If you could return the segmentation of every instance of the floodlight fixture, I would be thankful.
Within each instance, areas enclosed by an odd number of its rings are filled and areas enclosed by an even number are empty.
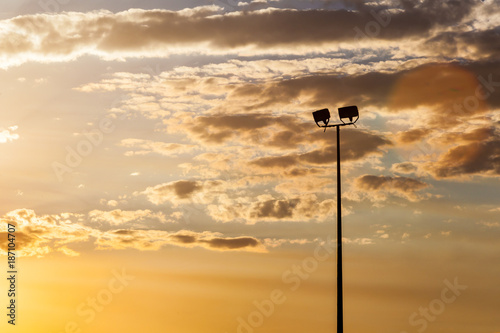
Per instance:
[[[359,118],[359,112],[357,106],[353,105],[354,106],[349,106],[338,108],[339,116],[341,123],[337,124],[333,124],[329,125],[330,116],[330,112],[328,108],[321,109],[313,112],[314,120],[318,127],[323,127],[326,132],[326,128],[331,127],[337,127],[337,130],[341,126],[352,125],[357,126],[355,124]],[[350,122],[346,122],[343,120],[348,118]],[[323,121],[323,125],[319,124]]]
[[[345,107],[342,107],[338,109],[339,115],[340,120],[344,123],[343,119],[348,118],[349,118],[349,122],[353,124],[359,119],[359,114],[357,106],[349,106]],[[352,119],[356,118],[354,121]]]
[[[324,124],[324,126],[328,125],[328,124],[330,118],[330,114],[329,109],[326,108],[313,112],[313,116],[316,123],[318,127],[323,127],[318,123],[322,121]]]

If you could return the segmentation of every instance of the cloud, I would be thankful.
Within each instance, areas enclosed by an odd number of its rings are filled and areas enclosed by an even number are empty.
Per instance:
[[[295,100],[301,101],[305,101],[304,106],[315,107],[318,105],[325,105],[338,104],[351,105],[355,104],[359,107],[369,105],[382,107],[386,103],[392,87],[400,73],[394,74],[373,72],[359,75],[347,76],[342,76],[336,73],[317,73],[317,75],[310,75],[281,80],[265,84],[255,84],[251,95],[258,95],[258,102],[252,105],[246,106],[251,110],[256,110],[286,105]],[[242,92],[235,91],[232,96],[237,96]]]
[[[457,58],[459,57],[477,59],[497,59],[500,55],[500,47],[497,42],[499,35],[498,27],[493,28],[481,31],[474,30],[470,31],[449,31],[443,32],[429,39],[425,42],[424,47],[433,53],[452,58]]]
[[[416,193],[415,193],[429,186],[429,185],[419,180],[407,177],[397,176],[394,177],[388,176],[364,175],[356,179],[355,186],[361,191],[367,192],[373,194],[366,196],[375,201],[381,201],[386,199],[388,194],[393,194],[411,201],[418,201],[423,198]]]
[[[324,165],[336,163],[336,143],[330,135],[326,135],[320,131],[321,136],[314,132],[308,133],[301,132],[300,139],[294,140],[296,143],[301,141],[311,143],[320,143],[321,148],[313,149],[306,152],[286,155],[261,157],[251,161],[250,165],[258,167],[262,169],[286,169],[295,168],[302,164],[305,165]],[[356,130],[344,129],[342,133],[341,159],[344,161],[354,161],[359,160],[371,155],[381,154],[383,147],[393,144],[382,135],[363,130]]]
[[[90,237],[97,234],[96,230],[81,224],[83,216],[78,214],[64,213],[56,215],[47,215],[37,216],[33,210],[23,209],[19,209],[7,213],[2,219],[2,225],[0,230],[5,234],[7,222],[16,225],[16,250],[19,256],[43,256],[54,251],[60,251],[69,253],[69,250],[65,250],[67,244],[88,241]],[[6,238],[2,234],[1,249],[6,250]]]
[[[0,129],[0,143],[4,143],[11,142],[15,140],[19,139],[19,134],[13,132],[16,131],[18,127],[17,126],[13,126],[6,129]]]
[[[192,181],[177,181],[166,187],[170,187],[174,192],[177,197],[181,199],[185,199],[191,197],[193,193],[201,189],[203,187],[196,182]],[[165,187],[161,188],[165,190]]]
[[[457,146],[452,148],[446,153],[435,163],[428,164],[427,168],[436,178],[446,178],[476,175],[489,176],[496,176],[500,175],[500,139],[470,143]]]
[[[491,126],[486,127],[480,127],[467,131],[460,131],[462,132],[454,131],[449,131],[440,135],[441,136],[435,140],[442,144],[448,144],[466,143],[482,141],[486,141],[495,136],[496,128]]]
[[[496,228],[500,227],[500,223],[498,222],[488,222],[482,221],[480,222],[476,222],[476,224],[486,226],[484,227],[492,228]]]
[[[254,160],[250,162],[250,164],[266,169],[270,168],[274,168],[285,169],[297,166],[298,160],[298,155],[292,155],[286,156],[272,156],[262,157]]]
[[[371,12],[378,12],[379,17],[379,21],[388,21],[387,26],[381,28],[377,38],[386,39],[401,39],[417,35],[425,35],[441,27],[446,27],[449,25],[458,25],[473,9],[478,3],[471,0],[458,2],[442,2],[430,0],[419,1],[411,0],[409,1],[398,1],[396,6],[392,7],[385,2],[378,6],[373,2],[366,3],[361,1],[350,2],[356,7],[357,11],[367,16]],[[372,13],[367,21],[376,21],[376,19]],[[380,12],[381,9],[387,9],[387,7],[395,10],[384,12]]]
[[[71,60],[85,54],[97,55],[107,59],[119,59],[125,57],[157,56],[162,57],[174,53],[183,53],[202,50],[214,53],[220,50],[268,50],[278,47],[287,48],[290,53],[299,46],[306,48],[313,46],[320,48],[326,44],[359,43],[355,28],[362,29],[370,22],[377,20],[373,13],[377,13],[378,20],[387,21],[374,39],[397,41],[419,36],[428,36],[434,29],[457,25],[470,13],[477,1],[441,2],[428,0],[423,2],[404,1],[402,10],[385,5],[371,6],[358,4],[355,10],[340,9],[336,10],[320,9],[301,10],[272,8],[221,13],[222,8],[213,5],[175,11],[157,9],[151,10],[133,9],[116,13],[103,10],[85,13],[69,12],[18,16],[11,19],[0,21],[4,32],[0,36],[0,57],[4,62],[4,66],[15,65],[32,60],[46,62],[50,61]]]
[[[369,190],[394,189],[399,190],[405,192],[411,192],[419,190],[424,188],[428,186],[428,185],[420,181],[411,178],[405,177],[376,176],[374,175],[364,175],[357,179],[359,185],[363,188]]]
[[[252,248],[256,247],[261,244],[257,239],[250,237],[239,237],[235,238],[214,238],[207,240],[200,240],[199,242],[207,244],[209,248],[220,249],[231,249]]]
[[[325,137],[318,136],[312,122],[304,122],[300,117],[289,114],[271,115],[260,113],[250,112],[235,114],[222,114],[218,112],[191,118],[187,116],[182,119],[171,119],[164,121],[180,133],[189,133],[189,138],[210,145],[218,145],[228,142],[233,142],[248,145],[253,145],[258,144],[271,149],[277,149],[281,150],[294,149],[300,145],[313,143],[319,141],[325,141]],[[179,121],[176,126],[172,126],[171,122]],[[223,103],[231,103],[231,100],[222,102]]]
[[[143,192],[148,198],[148,200],[155,204],[159,204],[163,203],[167,201],[175,201],[179,199],[188,199],[192,197],[196,192],[200,191],[203,187],[202,183],[197,181],[181,180],[172,182],[160,184],[153,187],[149,187]]]
[[[429,116],[429,122],[435,125],[448,126],[452,125],[456,123],[454,118],[461,117],[469,117],[474,114],[486,112],[487,108],[483,98],[478,98],[484,96],[484,89],[474,73],[465,66],[461,66],[453,63],[449,64],[440,63],[424,65],[403,73],[394,84],[389,103],[390,108],[395,111],[415,108],[417,106],[423,106],[432,107],[432,112]]]
[[[359,160],[367,156],[375,154],[382,154],[381,148],[385,146],[389,146],[393,143],[381,135],[361,130],[354,130],[348,129],[342,131],[341,154],[341,161],[354,161]],[[330,144],[322,148],[304,153],[299,155],[299,160],[308,163],[315,165],[322,165],[336,162],[336,144]]]
[[[154,153],[166,156],[175,156],[179,154],[183,154],[191,152],[196,146],[192,145],[183,144],[177,143],[170,143],[160,142],[149,140],[137,139],[131,138],[123,139],[120,143],[121,146],[128,148],[132,148],[134,150],[130,150],[125,153],[126,156],[143,155]]]
[[[220,234],[207,232],[201,233],[195,233],[183,230],[171,235],[170,238],[176,242],[189,246],[200,246],[215,250],[239,250],[260,251],[264,250],[262,242],[254,237],[220,237]]]
[[[88,213],[88,215],[92,221],[102,222],[106,222],[112,225],[119,225],[124,224],[130,222],[147,222],[151,220],[157,220],[161,222],[167,222],[165,215],[161,212],[157,212],[155,213],[149,210],[144,210],[126,211],[118,209],[114,209],[116,210],[109,211],[93,210]]]
[[[452,131],[448,131],[433,139],[433,142],[445,146],[447,150],[438,157],[437,160],[426,162],[421,168],[437,178],[462,178],[475,175],[494,177],[500,175],[500,133],[496,127],[491,125],[491,119],[484,119],[482,123],[487,122],[489,126],[479,126],[472,124],[460,127]]]
[[[262,145],[269,149],[289,150],[318,141],[321,133],[313,128],[298,112],[322,105],[357,104],[363,117],[377,113],[383,116],[398,114],[402,117],[411,112],[413,127],[394,136],[399,143],[413,143],[425,138],[440,128],[452,128],[467,121],[472,117],[487,114],[491,107],[500,106],[500,99],[498,62],[446,63],[426,63],[420,66],[418,61],[410,66],[397,66],[390,71],[371,68],[347,76],[343,64],[340,69],[328,69],[323,58],[308,60],[307,64],[302,64],[298,72],[293,71],[294,63],[266,63],[261,60],[212,64],[201,67],[179,67],[159,74],[153,78],[146,74],[114,73],[111,78],[81,86],[79,90],[106,89],[121,89],[133,96],[124,107],[147,117],[163,119],[165,130],[170,133],[186,135],[188,140],[213,146],[225,143],[242,143],[246,145]],[[182,152],[189,148],[155,142],[126,142],[135,147],[134,154]],[[264,73],[270,65],[279,65],[278,70],[268,80],[265,75],[253,77],[247,72]],[[154,102],[156,106],[150,108],[143,105]],[[280,113],[269,110],[291,110]],[[279,73],[286,73],[285,78]]]
[[[307,102],[314,91],[304,90],[303,94],[292,91],[287,93],[282,87],[272,88],[275,84],[292,79],[313,76],[346,77],[346,75],[361,75],[369,72],[394,73],[398,71],[416,67],[421,63],[430,62],[424,58],[417,60],[395,60],[365,63],[364,55],[347,54],[336,54],[333,58],[315,57],[302,59],[258,60],[243,61],[234,59],[225,62],[209,64],[199,67],[181,66],[162,72],[158,69],[151,77],[151,69],[146,67],[147,73],[114,73],[98,82],[85,84],[75,89],[84,92],[123,90],[129,97],[121,107],[131,112],[140,112],[145,116],[154,118],[165,117],[180,111],[187,112],[212,110],[212,117],[217,113],[226,116],[232,113],[242,113],[243,108],[245,116],[249,117],[262,106],[271,105],[267,98],[281,98],[281,93],[295,94],[298,99],[284,99],[280,103],[289,103],[303,100]],[[272,120],[277,124],[284,124],[291,119],[281,116]],[[188,131],[199,121],[190,115]],[[333,93],[347,83],[338,79],[338,86],[329,90]],[[368,87],[364,95],[368,96],[375,87]],[[265,109],[259,120],[265,120],[262,116],[271,114]],[[286,130],[296,132],[292,129],[282,126]],[[326,89],[319,85],[316,89]],[[238,125],[230,123],[233,127]]]
[[[397,133],[397,140],[401,143],[405,144],[412,143],[416,141],[420,141],[430,133],[433,132],[429,129],[425,129],[420,128],[416,129],[412,129],[407,131]]]
[[[325,173],[326,172],[322,169],[308,168],[293,168],[293,169],[285,171],[284,174],[287,178],[294,177],[302,177],[314,175],[320,175]]]
[[[225,251],[226,250],[240,250],[260,252],[266,252],[265,248],[261,242],[257,239],[252,237],[221,237],[220,233],[204,232],[199,233],[183,230],[174,233],[157,230],[136,230],[120,229],[103,233],[103,235],[96,241],[97,249],[105,250],[108,249],[121,249],[132,248],[145,251],[159,250],[162,246],[173,245],[185,247],[194,247],[198,246],[213,250]]]
[[[418,170],[417,166],[414,164],[410,162],[403,162],[401,163],[396,163],[391,166],[391,171],[399,173],[407,174],[412,173]]]
[[[260,153],[255,155],[255,150],[239,150],[231,161],[224,161],[225,166],[234,162],[234,158],[240,162],[238,167],[250,166],[252,171],[260,173],[281,173],[284,169],[289,174],[295,176],[308,173],[312,165],[326,165],[336,162],[336,142],[330,131],[326,134],[318,130],[312,121],[306,123],[302,118],[289,115],[273,116],[254,113],[248,114],[224,115],[216,114],[196,117],[187,121],[183,120],[175,126],[168,126],[188,134],[188,138],[216,147],[221,151],[223,142],[233,146],[241,145],[251,147],[260,146]],[[342,134],[342,159],[346,161],[357,161],[369,156],[383,154],[382,148],[393,144],[384,135],[368,130],[359,130],[343,129]],[[292,150],[299,151],[299,153],[283,154],[283,150]],[[251,158],[246,165],[243,159],[247,157]],[[318,173],[316,169],[310,172]],[[212,168],[212,163],[207,166]],[[251,155],[260,156],[255,158]]]
[[[231,250],[237,250],[265,252],[266,248],[260,240],[251,236],[226,237],[221,233],[205,231],[199,232],[184,230],[173,232],[150,229],[116,229],[104,231],[85,225],[85,216],[81,214],[62,213],[57,215],[44,215],[38,216],[33,210],[20,209],[10,212],[1,218],[0,233],[0,253],[6,254],[7,246],[7,223],[15,224],[16,248],[17,256],[36,256],[41,257],[54,252],[59,252],[69,256],[78,256],[79,252],[67,246],[92,240],[97,250],[117,250],[131,248],[142,251],[158,250],[166,245],[189,247],[199,246],[207,249],[220,251]],[[118,225],[130,221],[149,217],[154,214],[147,210],[143,211],[124,211],[116,210],[111,212],[93,211],[88,214],[91,220],[108,221],[112,225]],[[163,218],[161,213],[158,218]]]
[[[16,249],[21,255],[25,255],[27,253],[34,253],[38,254],[41,252],[36,251],[32,252],[28,249],[33,245],[42,248],[41,244],[44,243],[38,236],[20,231],[15,233],[16,239],[15,238]],[[8,237],[7,232],[0,232],[1,239],[0,242],[0,249],[6,253],[8,249]],[[44,250],[40,251],[43,252]]]
[[[243,202],[229,198],[216,204],[208,205],[207,209],[210,216],[217,221],[225,222],[240,221],[251,224],[261,221],[299,221],[315,219],[321,221],[325,220],[332,214],[335,204],[332,199],[319,200],[315,194],[306,194],[289,198],[275,198],[269,195],[262,195],[257,197],[257,200],[252,201],[246,200]]]
[[[269,126],[275,121],[274,117],[267,116],[256,114],[246,114],[242,115],[221,115],[201,116],[197,117],[192,121],[192,125],[188,128],[194,136],[205,142],[218,144],[230,139],[237,134],[240,135]]]
[[[293,214],[293,211],[297,205],[300,201],[300,199],[284,200],[278,200],[272,199],[269,200],[258,202],[251,208],[250,217],[255,219],[264,218],[278,219],[291,218]]]
[[[342,75],[338,73],[317,73],[263,83],[254,83],[252,89],[246,88],[244,95],[247,99],[246,108],[250,111],[263,110],[291,105],[291,101],[299,101],[304,108],[315,108],[319,105],[358,105],[361,111],[374,107],[393,114],[419,109],[423,112],[420,116],[427,128],[450,127],[474,115],[483,114],[489,110],[489,106],[499,105],[500,95],[498,79],[500,74],[492,62],[463,65],[458,63],[430,63],[407,69],[402,68],[394,72],[379,72],[375,71],[356,75]],[[228,97],[244,97],[236,88]]]

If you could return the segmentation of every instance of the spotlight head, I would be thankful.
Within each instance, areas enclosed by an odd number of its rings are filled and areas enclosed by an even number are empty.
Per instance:
[[[324,124],[325,127],[328,123],[330,118],[330,113],[328,109],[326,108],[324,109],[323,109],[313,112],[313,116],[316,123],[320,128],[322,126],[318,124],[321,120]]]
[[[348,118],[349,118],[350,123],[354,123],[353,122],[353,118],[356,118],[356,120],[354,120],[355,123],[359,117],[359,114],[357,106],[346,106],[348,107],[343,107],[338,109],[340,119],[343,123],[343,120],[341,119]]]

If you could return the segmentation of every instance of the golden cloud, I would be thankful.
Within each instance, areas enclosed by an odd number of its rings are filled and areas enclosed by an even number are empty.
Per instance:
[[[64,213],[56,215],[47,215],[37,216],[34,211],[26,209],[20,209],[7,213],[2,219],[2,230],[5,234],[7,222],[16,225],[16,250],[19,256],[42,256],[48,253],[64,248],[66,244],[87,241],[92,236],[96,236],[96,230],[85,226],[80,223],[83,215],[77,214]],[[5,236],[2,240],[2,250],[5,251],[6,247]]]
[[[315,219],[322,221],[329,217],[333,212],[335,203],[332,199],[319,200],[315,194],[306,194],[290,198],[275,198],[269,195],[264,195],[258,196],[256,201],[245,200],[244,202],[229,198],[216,204],[212,204],[207,207],[209,215],[217,221],[225,222],[238,221],[242,221],[248,224],[253,224],[260,221],[299,221]]]
[[[251,7],[223,14],[221,8],[213,5],[175,11],[157,9],[151,10],[132,9],[116,13],[104,10],[85,13],[69,12],[18,16],[1,22],[3,32],[0,36],[0,59],[4,60],[4,66],[19,64],[28,61],[54,61],[74,59],[85,54],[97,55],[108,59],[119,59],[124,57],[159,56],[196,50],[215,53],[219,51],[252,49],[267,50],[280,47],[296,53],[300,46],[310,50],[312,46],[322,47],[326,44],[338,45],[339,41],[353,44],[368,43],[372,40],[403,40],[409,37],[426,37],[437,28],[443,29],[460,23],[478,3],[471,0],[451,3],[440,3],[429,1],[413,5],[407,4],[404,11],[390,11],[387,5],[367,5],[357,2],[355,10],[336,10],[318,9],[302,10],[270,8],[261,11]],[[360,39],[356,30],[375,20],[386,22],[383,29],[370,38]],[[491,33],[483,32],[485,42],[492,37]],[[462,33],[461,39],[467,42],[467,35]]]
[[[185,247],[193,247],[198,246],[213,250],[240,250],[260,252],[266,252],[265,248],[261,242],[255,238],[251,237],[221,237],[221,233],[204,232],[198,233],[186,230],[182,230],[174,233],[165,231],[153,230],[137,230],[121,229],[103,233],[101,237],[96,241],[97,249],[121,249],[132,248],[142,250],[157,250],[166,245],[173,245]]]
[[[158,250],[166,245],[189,247],[200,246],[208,249],[221,251],[234,250],[265,252],[266,248],[258,239],[249,236],[231,237],[226,237],[222,234],[208,231],[200,232],[185,230],[174,232],[159,230],[151,230],[117,229],[104,231],[84,225],[85,221],[85,216],[81,214],[64,213],[56,215],[47,215],[37,216],[33,210],[21,209],[7,213],[1,220],[0,233],[0,254],[6,254],[7,248],[7,222],[16,226],[15,237],[17,256],[43,256],[55,252],[59,252],[69,256],[78,256],[79,252],[67,247],[71,244],[87,242],[92,238],[97,250],[117,250],[129,248],[145,251],[150,250]],[[150,217],[151,211],[124,211],[116,210],[109,212],[93,211],[89,213],[90,220],[105,220],[113,224],[120,224],[133,220]]]
[[[93,221],[100,222],[106,222],[112,225],[117,225],[124,224],[130,222],[139,222],[151,220],[157,220],[161,222],[167,222],[165,215],[161,212],[157,212],[155,213],[149,210],[144,210],[126,211],[118,209],[114,209],[116,210],[109,211],[93,210],[88,213],[89,218]]]
[[[452,148],[446,153],[435,163],[428,163],[427,168],[435,177],[440,178],[459,177],[475,175],[490,176],[500,176],[500,139],[495,140],[476,142],[461,145]]]

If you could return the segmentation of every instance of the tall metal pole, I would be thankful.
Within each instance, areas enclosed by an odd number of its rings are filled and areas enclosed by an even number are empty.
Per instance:
[[[337,333],[343,333],[343,294],[342,269],[342,241],[341,212],[341,187],[340,146],[340,126],[336,126],[337,134],[337,242],[338,246],[337,261]]]
[[[355,124],[359,118],[359,114],[357,106],[353,105],[344,107],[338,109],[339,113],[339,117],[342,123],[329,125],[330,113],[327,108],[315,111],[313,113],[314,120],[317,126],[325,129],[329,127],[336,127],[337,145],[337,243],[338,247],[337,256],[337,333],[343,333],[343,285],[342,262],[342,224],[341,201],[341,169],[340,146],[340,126],[355,125]],[[347,117],[350,121],[349,123],[343,122]],[[319,125],[321,121],[325,125]]]

